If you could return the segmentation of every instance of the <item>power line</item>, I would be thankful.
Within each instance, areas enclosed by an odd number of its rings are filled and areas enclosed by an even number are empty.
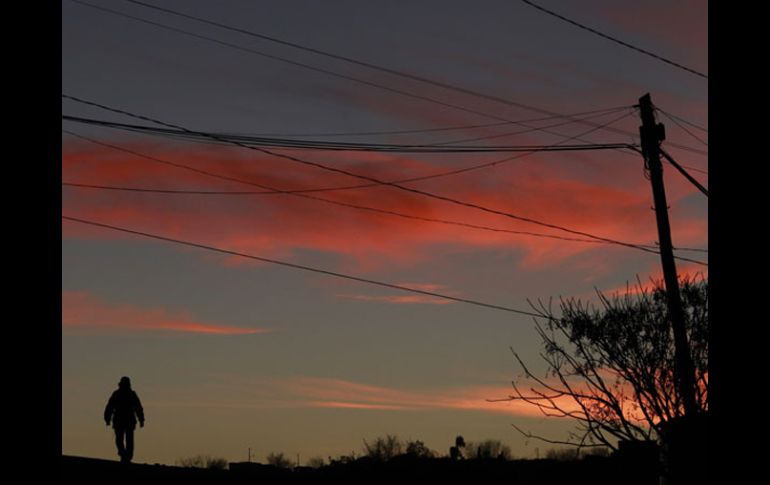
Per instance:
[[[465,131],[486,128],[494,128],[514,124],[509,121],[471,125],[462,125],[446,127],[404,130],[367,131],[345,132],[310,132],[300,133],[272,132],[250,133],[221,133],[224,135],[231,136],[284,137],[290,138],[297,137],[314,137],[318,138],[331,137],[383,136],[417,134],[434,133],[456,131]],[[613,112],[631,108],[630,105],[573,113],[568,116],[586,116],[586,119],[602,116]],[[557,119],[564,120],[563,116],[550,116],[517,120],[518,123],[528,123],[546,121]],[[531,128],[524,131],[508,133],[499,136],[519,134],[539,130],[536,128]],[[547,125],[540,128],[548,128],[576,122],[567,120],[555,125]]]
[[[244,135],[249,136],[286,137],[335,137],[340,136],[344,137],[365,136],[383,136],[413,134],[419,134],[439,132],[459,131],[483,128],[490,128],[504,126],[510,124],[509,122],[497,122],[493,123],[472,125],[462,125],[447,127],[420,129],[404,130],[349,132],[319,132],[297,133],[276,132],[256,133],[229,133],[229,135],[234,136]],[[541,118],[534,121],[540,121],[545,118]],[[533,120],[524,120],[524,122],[530,122]]]
[[[557,143],[557,145],[566,141],[578,139],[578,141],[582,137],[597,130],[611,125],[631,115],[630,114],[625,115],[610,121],[593,129],[569,138],[567,138],[561,142]],[[465,143],[470,141],[474,141],[500,137],[507,135],[494,135],[483,137],[466,139],[457,141],[457,143]],[[686,165],[681,166],[685,168],[708,175],[708,172],[699,168]],[[518,133],[525,133],[533,130],[525,130]],[[442,145],[445,143],[437,143],[433,145]],[[552,125],[545,128],[550,128],[557,125]],[[631,145],[627,147],[633,149]],[[518,134],[517,132],[512,134]],[[625,153],[624,151],[619,153]],[[519,158],[518,156],[513,158]]]
[[[694,171],[707,175],[709,172],[695,167],[685,165],[681,165],[676,162],[671,161],[670,156],[665,156],[667,161],[678,170],[700,190],[708,196],[707,190],[693,178],[684,171],[685,168]],[[708,143],[703,140],[699,137],[683,126],[676,120],[678,119],[684,123],[689,124],[690,123],[675,116],[657,107],[653,108],[664,115],[680,128],[694,138],[708,147]],[[698,128],[697,125],[692,125]]]
[[[198,34],[103,7],[91,4],[82,0],[69,0],[76,3],[115,15],[151,25],[170,31],[215,43],[220,45],[328,75],[358,83],[415,99],[429,102],[446,107],[500,121],[515,123],[528,128],[533,127],[512,120],[429,97],[402,90],[295,61]],[[139,2],[133,2],[143,6],[235,31],[273,42],[344,61],[454,91],[549,115],[572,119],[568,116],[495,96],[440,82],[362,61],[285,41],[272,37],[210,21],[171,10]],[[672,146],[705,156],[707,152],[687,146],[671,144]],[[638,134],[605,126],[608,131],[628,136],[636,137]],[[566,135],[544,129],[538,130],[561,138]],[[591,121],[582,121],[581,123],[595,126]]]
[[[388,210],[339,202],[334,200],[315,197],[307,197],[312,200],[316,200],[340,206],[421,221],[452,225],[493,232],[514,234],[576,242],[608,244],[604,242],[591,239],[574,238],[526,231],[519,231],[454,221],[416,216]],[[322,189],[284,190],[268,187],[270,190],[256,191],[201,191],[112,186],[66,182],[62,182],[63,186],[100,190],[166,194],[205,195],[231,195],[235,196],[248,195],[273,195],[277,194],[294,195]],[[90,142],[155,162],[190,171],[212,178],[263,188],[267,186],[250,181],[195,168],[187,165],[161,159],[115,145],[106,143],[63,129],[63,132]],[[706,249],[697,248],[677,247],[676,250],[708,253]],[[657,246],[638,244],[654,250]],[[364,186],[371,187],[372,183]]]
[[[657,110],[660,111],[669,117],[676,119],[685,124],[704,132],[704,133],[708,134],[708,129],[696,124],[681,117],[668,112],[656,107]]]
[[[696,167],[685,165],[681,165],[682,167],[695,172],[701,173],[705,175],[707,175],[710,173],[707,171]],[[669,143],[667,143],[667,145],[672,145]]]
[[[433,146],[441,146],[452,145],[503,138],[539,131],[535,127],[527,129],[511,132],[466,138],[432,143]],[[601,113],[584,117],[583,120],[600,118],[617,112],[627,110],[632,107],[619,107],[621,108],[610,109]],[[540,128],[552,128],[577,123],[574,121],[566,120],[558,123],[546,125]],[[626,117],[634,113],[632,109],[627,114],[602,125],[603,126],[609,126]],[[585,135],[580,133],[579,135],[565,139],[552,145],[560,145],[572,139]],[[585,133],[590,133],[597,130],[593,129]]]
[[[466,146],[452,146],[448,149],[438,149],[434,147],[446,146],[451,143],[469,142],[514,135],[534,131],[530,129],[517,132],[423,145],[414,145],[354,144],[338,142],[314,144],[316,141],[303,141],[295,144],[293,140],[268,139],[247,135],[236,135],[216,133],[210,135],[192,134],[184,131],[106,121],[66,115],[62,115],[62,119],[80,123],[166,137],[207,144],[231,144],[235,141],[251,146],[261,146],[302,149],[314,149],[403,153],[481,153],[504,152],[529,152],[523,156],[539,152],[563,151],[636,149],[636,145],[628,144],[606,144],[562,145],[567,141],[580,138],[592,132],[615,123],[629,116],[630,112],[586,132],[565,139],[561,142],[549,145],[531,146],[490,146],[484,147]],[[395,181],[397,183],[410,182],[457,174],[499,164],[521,157],[510,157],[504,159],[470,167],[427,176]],[[310,192],[369,187],[371,184],[332,188],[310,189],[305,192]],[[694,167],[683,165],[683,167],[708,175],[707,171]],[[568,121],[550,126],[560,126]],[[211,135],[217,136],[212,140]]]
[[[519,220],[570,233],[637,249],[648,252],[656,253],[658,252],[637,245],[597,236],[581,231],[572,230],[558,225],[547,223],[490,208],[411,188],[345,170],[306,160],[289,155],[273,152],[263,148],[250,146],[234,141],[229,142],[234,145],[264,153],[305,165],[316,167],[327,171],[343,174],[382,185],[389,186],[408,192],[422,195],[462,206]],[[200,132],[195,132],[186,128],[144,116],[131,113],[127,111],[113,108],[97,103],[62,94],[62,97],[110,111],[172,128],[180,129],[192,133],[203,134],[217,140],[216,135]]]
[[[521,159],[538,153],[538,151],[533,151],[492,161],[452,170],[421,176],[389,181],[393,183],[408,183],[421,181],[460,174],[491,167]],[[287,193],[311,193],[366,188],[381,185],[377,183],[362,184],[306,189],[284,191]],[[600,128],[592,128],[584,132],[563,140],[556,145],[587,135],[595,131]],[[629,115],[625,115],[621,117],[611,120],[606,124],[612,124]],[[121,149],[110,145],[104,145],[114,148]],[[87,139],[95,143],[100,143],[93,140]]]
[[[567,120],[545,126],[504,133],[452,140],[441,142],[420,144],[420,146],[436,147],[449,145],[450,146],[459,144],[513,136],[574,123],[574,121]],[[191,136],[178,130],[123,124],[116,124],[122,129],[129,131],[143,132],[150,130],[157,134],[174,138],[199,141],[200,137]],[[264,139],[267,135],[250,134],[214,133],[219,137],[245,142]],[[603,117],[616,112],[626,110],[631,107],[622,107],[598,110],[591,113],[597,113],[582,119]],[[105,121],[67,115],[63,115],[63,119],[84,123],[98,124],[113,123]],[[566,141],[578,138],[581,134],[548,146],[561,145]],[[621,117],[599,126],[606,127],[626,117]],[[498,126],[511,123],[506,122],[480,126]],[[214,144],[222,143],[214,140],[208,140],[202,143]],[[378,132],[381,134],[398,132]],[[416,133],[421,130],[411,130]],[[520,120],[520,124],[527,120]],[[402,143],[399,147],[406,147]],[[596,130],[589,130],[588,133]],[[290,136],[300,136],[295,134]]]
[[[688,173],[665,151],[659,146],[658,150],[669,162],[673,166],[681,173],[685,176],[685,178],[689,181],[705,195],[708,197],[708,190]]]
[[[357,143],[336,141],[331,142],[325,141],[272,138],[248,136],[233,136],[217,134],[190,133],[186,130],[173,130],[78,117],[66,115],[62,115],[62,119],[82,123],[121,129],[126,129],[143,133],[159,133],[164,135],[190,137],[197,139],[211,140],[211,135],[216,136],[217,141],[229,144],[239,142],[249,146],[288,149],[302,149],[344,151],[370,152],[411,153],[480,153],[503,152],[558,151],[575,151],[634,148],[635,145],[625,143],[568,145],[557,144],[547,145],[527,145],[481,146],[434,144],[422,145]],[[621,119],[629,115],[625,114]]]
[[[293,156],[275,152],[259,147],[253,147],[232,141],[232,144],[305,165],[319,168],[331,172],[343,174],[385,186],[393,187],[406,192],[417,194],[454,204],[538,225],[589,238],[603,241],[652,253],[659,254],[659,252],[634,244],[598,236],[582,231],[578,231],[554,224],[542,222],[537,220],[463,201],[377,179],[376,178],[354,173],[349,171],[302,159]],[[71,100],[135,118],[156,123],[160,125],[183,130],[193,133],[204,134],[201,132],[195,132],[182,127],[144,116],[131,113],[127,111],[109,107],[101,104],[77,98],[63,93],[62,97]],[[707,266],[707,263],[680,257],[680,259]],[[206,134],[206,135],[216,139],[216,135]]]
[[[136,0],[124,0],[131,3],[173,15],[253,37],[266,41],[282,45],[371,69],[450,90],[500,103],[554,116],[569,117],[569,116],[553,112],[515,101],[442,82],[437,81],[413,74],[338,54],[270,36],[185,13]],[[627,135],[634,135],[629,132],[622,132]]]
[[[682,167],[693,171],[701,173],[705,175],[708,175],[708,171],[703,170],[698,168],[686,165],[682,165]]]
[[[292,42],[218,22],[140,1],[134,0],[125,0],[127,2],[188,19],[264,40],[341,61],[353,64],[397,76],[406,78],[450,90],[525,109],[557,117],[568,117],[568,115],[560,114],[515,101],[501,98],[433,80],[398,70],[385,67],[368,62]]]
[[[474,300],[461,298],[379,281],[292,263],[266,258],[184,240],[172,238],[126,228],[69,216],[62,214],[62,219],[98,227],[187,246],[259,261],[326,275],[408,292],[479,306],[516,313],[528,316],[542,317],[538,314],[499,305],[486,303]]]
[[[261,188],[265,191],[188,191],[164,189],[154,189],[110,186],[62,182],[63,186],[102,190],[170,194],[207,195],[272,195],[276,194],[295,195],[311,200],[319,201],[339,206],[403,218],[463,227],[500,233],[505,233],[577,242],[600,243],[604,242],[591,239],[582,239],[525,231],[519,231],[441,219],[416,216],[395,211],[348,203],[324,198],[305,195],[303,190],[283,190],[246,180],[223,175],[154,157],[121,147],[92,139],[66,130],[61,131],[96,144],[124,152],[159,163],[190,171],[214,178]]]
[[[241,46],[199,34],[145,19],[79,0],[69,0],[75,3],[126,18],[154,26],[177,33],[207,41],[281,62],[342,79],[351,81],[415,99],[418,99],[480,116],[505,122],[514,123],[530,128],[532,127],[515,121],[476,110],[449,103],[433,98],[417,94],[347,75],[314,66]],[[536,111],[551,115],[555,114],[542,110]],[[546,132],[558,136],[562,134]]]
[[[708,143],[693,133],[682,124],[673,117],[662,111],[663,110],[656,110],[660,112],[664,115],[680,128],[692,137],[704,145],[708,147]]]
[[[287,133],[282,132],[254,133],[228,133],[225,135],[238,136],[242,135],[251,136],[280,137],[332,137],[341,136],[345,137],[358,136],[387,136],[392,135],[415,134],[455,131],[462,131],[483,128],[490,128],[499,127],[511,124],[511,122],[503,121],[494,123],[433,128],[406,130],[376,131],[352,132],[333,132]],[[624,109],[630,108],[630,106],[621,106],[616,107],[569,114],[569,116],[578,116],[612,112]],[[564,117],[562,115],[519,120],[518,123],[527,123],[552,120],[553,119],[563,119]],[[536,131],[536,128],[531,128],[532,131]],[[547,128],[555,125],[550,125],[545,127]],[[517,134],[526,132],[517,132]]]
[[[511,230],[461,222],[411,215],[388,210],[345,203],[328,199],[312,198],[312,199],[326,202],[336,205],[388,215],[426,222],[437,223],[493,232],[532,236],[574,242],[579,242],[601,244],[607,244],[602,241],[587,239],[571,238],[562,236],[531,232]],[[275,194],[285,193],[278,190],[267,192],[254,192],[242,191],[238,192],[218,191],[197,191],[162,189],[154,189],[108,186],[62,182],[62,186],[102,190],[108,190],[134,192],[167,194],[186,195],[250,195],[271,193]],[[643,246],[651,249],[655,246]]]
[[[64,130],[64,132],[91,142],[128,153],[149,160],[202,174],[210,177],[244,184],[259,187],[267,190],[259,192],[253,191],[228,192],[224,191],[182,191],[162,189],[161,190],[151,189],[108,186],[88,184],[81,184],[62,182],[62,185],[84,188],[107,190],[172,194],[209,195],[253,195],[282,194],[303,196],[302,191],[291,191],[278,189],[254,182],[222,175],[208,171],[198,169],[182,164],[168,161],[149,156],[135,151],[97,141],[87,137]],[[453,221],[411,215],[398,212],[353,204],[318,197],[304,196],[304,198],[320,201],[335,205],[410,219],[465,227],[501,233],[507,233],[579,242],[603,243],[592,239],[582,239],[525,231],[518,231]]]
[[[468,125],[461,125],[449,127],[432,128],[424,129],[379,131],[347,132],[319,132],[297,133],[274,132],[260,133],[229,133],[229,135],[240,136],[238,135],[257,136],[280,137],[335,137],[340,136],[344,137],[363,136],[383,136],[413,134],[419,134],[439,132],[458,131],[469,130],[483,128],[490,128],[504,126],[510,124],[509,122],[497,122],[495,123]],[[538,119],[522,120],[522,122],[542,121],[548,118],[540,118]]]
[[[693,69],[687,67],[663,57],[646,50],[627,43],[616,38],[602,33],[592,28],[586,26],[563,16],[536,4],[528,0],[520,0],[523,2],[539,10],[573,25],[616,43],[659,60],[668,64],[704,78],[708,79],[707,75]]]
[[[174,195],[235,196],[275,194],[289,192],[271,191],[219,191],[168,189],[162,189],[137,187],[114,186],[66,182],[62,181],[61,186],[99,190],[118,191]],[[601,244],[607,244],[602,241],[590,239],[571,238],[562,236],[524,231],[518,231],[447,220],[417,216],[363,206],[345,205],[349,207],[377,212],[427,222],[455,225],[475,229],[501,233],[505,233],[547,238],[573,242],[579,242]],[[676,247],[673,250],[700,252],[707,253],[708,250],[700,248]],[[638,244],[643,247],[654,249],[658,246]],[[325,199],[328,203],[332,201]]]

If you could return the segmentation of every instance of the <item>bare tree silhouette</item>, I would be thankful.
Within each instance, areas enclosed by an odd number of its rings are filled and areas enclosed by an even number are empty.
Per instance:
[[[608,297],[597,290],[600,307],[574,299],[560,299],[560,317],[552,310],[552,302],[530,304],[543,318],[536,320],[536,328],[543,342],[544,351],[541,355],[547,366],[545,377],[536,376],[513,349],[514,356],[523,369],[522,379],[512,382],[515,391],[507,400],[523,401],[540,409],[545,415],[575,419],[577,426],[567,439],[557,440],[535,435],[515,426],[524,436],[552,443],[592,447],[605,446],[617,451],[617,441],[639,441],[664,439],[668,425],[685,415],[674,377],[674,344],[668,317],[665,288],[658,281],[648,290],[639,280],[635,288],[629,287],[624,295]],[[700,276],[680,280],[690,351],[696,370],[697,404],[701,412],[708,412],[708,280]],[[524,388],[522,380],[535,386]]]

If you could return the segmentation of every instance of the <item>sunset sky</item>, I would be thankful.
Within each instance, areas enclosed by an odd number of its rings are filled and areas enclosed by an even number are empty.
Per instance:
[[[560,440],[574,426],[519,403],[486,401],[506,397],[520,372],[510,347],[541,373],[540,344],[531,316],[361,282],[62,220],[62,453],[116,459],[113,437],[101,418],[105,403],[122,375],[129,375],[145,407],[147,426],[137,432],[135,462],[169,463],[202,453],[244,462],[248,448],[258,462],[274,451],[305,459],[361,452],[363,442],[388,433],[422,441],[445,454],[458,434],[467,440],[500,439],[519,457],[533,457],[551,446],[525,439],[510,424]],[[62,93],[196,131],[315,140],[395,144],[548,145],[559,143],[638,143],[639,116],[632,107],[648,91],[657,107],[676,118],[658,117],[666,127],[665,150],[708,187],[708,80],[568,24],[521,1],[431,1],[169,0],[152,4],[248,31],[491,96],[483,98],[272,42],[122,0],[87,0],[111,13],[70,0],[62,0]],[[661,277],[659,255],[626,247],[537,236],[579,236],[385,185],[309,193],[313,198],[265,191],[235,179],[284,191],[362,185],[363,180],[241,147],[144,134],[62,120],[62,183],[218,194],[160,193],[62,186],[62,215],[249,255],[527,312],[531,301],[625,290],[627,283]],[[657,242],[651,190],[641,156],[628,150],[524,153],[403,153],[269,149],[299,159],[385,181],[399,181],[517,157],[486,168],[401,184],[413,189],[614,240],[649,246]],[[585,25],[708,75],[707,1],[540,0],[535,2]],[[708,249],[708,199],[667,163],[663,168],[675,247]],[[62,98],[62,115],[158,127],[153,123]],[[679,260],[679,273],[708,275],[708,266]],[[618,133],[553,116],[577,113]],[[707,251],[677,251],[677,255],[708,263]],[[516,121],[551,133],[523,128]]]

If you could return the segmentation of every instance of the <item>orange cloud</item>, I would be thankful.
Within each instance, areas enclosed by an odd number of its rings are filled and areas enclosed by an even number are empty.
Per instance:
[[[62,326],[70,328],[85,328],[107,330],[151,331],[161,331],[206,334],[213,335],[238,335],[264,333],[270,331],[263,328],[247,328],[217,325],[197,322],[185,312],[170,313],[164,309],[154,308],[142,308],[127,304],[112,304],[104,302],[87,292],[71,291],[62,291]]]
[[[412,412],[446,410],[492,413],[526,417],[543,417],[542,412],[534,406],[520,401],[504,401],[512,392],[512,387],[503,385],[442,387],[414,390],[371,385],[340,379],[303,376],[277,377],[249,377],[217,374],[211,376],[211,382],[199,399],[188,395],[173,398],[164,405],[168,405],[263,409],[270,408],[324,408],[369,411],[408,411]],[[566,397],[558,402],[562,408],[569,411],[578,411],[577,404]]]
[[[504,398],[511,394],[511,388],[504,386],[474,386],[432,389],[417,391],[374,386],[338,379],[307,377],[296,377],[274,382],[277,387],[305,400],[305,405],[313,407],[328,407],[352,409],[430,410],[446,409],[488,412],[526,416],[542,416],[541,412],[533,406],[517,401],[489,402],[489,399]],[[564,402],[565,408],[572,409],[569,402]]]
[[[64,188],[63,212],[76,216],[269,257],[285,258],[300,250],[314,250],[343,256],[360,271],[379,269],[386,263],[407,265],[432,258],[436,244],[463,249],[521,251],[523,265],[533,266],[556,265],[565,259],[602,246],[514,234],[483,231],[385,215],[287,195],[202,196],[149,194]],[[638,179],[638,170],[629,166],[634,175],[613,176],[612,187],[583,179],[563,166],[534,157],[526,164],[509,165],[411,185],[446,196],[615,239],[637,242],[655,241],[654,217],[649,212],[649,188],[644,184],[620,181]],[[125,153],[66,143],[62,164],[64,180],[75,182],[170,189],[225,190],[261,190],[254,187],[214,179],[144,160]],[[165,159],[273,187],[291,189],[359,184],[361,180],[313,169],[252,152],[221,147],[187,148],[133,143],[132,148]],[[571,236],[550,229],[386,187],[377,187],[313,194],[340,203],[379,208],[425,218],[438,218],[521,231],[530,231]],[[304,154],[300,155],[384,180],[447,170],[441,159],[420,160],[381,154]],[[64,238],[122,238],[130,236],[63,222]],[[706,238],[704,224],[686,220],[676,228],[688,226],[688,239]]]
[[[513,393],[511,386],[491,385],[440,387],[416,390],[377,386],[342,379],[299,376],[270,378],[266,377],[245,377],[218,374],[208,376],[213,378],[210,388],[201,391],[205,397],[197,398],[188,395],[165,401],[157,401],[152,404],[173,407],[205,407],[262,409],[279,408],[324,408],[345,410],[411,412],[448,410],[502,414],[523,417],[544,417],[543,412],[536,406],[520,401],[507,400]],[[566,412],[581,412],[581,407],[570,397],[560,397],[553,402]],[[643,418],[631,399],[623,401],[622,405],[626,416],[633,420],[642,422]],[[571,382],[572,389],[579,393],[586,391],[583,382],[576,379]],[[626,382],[621,389],[626,396],[633,396],[632,388]],[[548,378],[545,382],[556,387],[562,387],[556,378]],[[612,372],[600,372],[610,383],[615,376]]]
[[[334,408],[347,409],[379,410],[406,410],[413,409],[403,406],[359,403],[334,401],[315,401],[307,403],[312,407]]]

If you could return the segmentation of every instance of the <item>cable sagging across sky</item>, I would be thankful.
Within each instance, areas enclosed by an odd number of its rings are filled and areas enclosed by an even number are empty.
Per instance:
[[[580,236],[598,240],[655,254],[660,252],[634,244],[594,235],[583,231],[578,231],[554,224],[548,223],[506,212],[416,189],[341,169],[310,161],[289,155],[278,153],[259,147],[253,147],[232,141],[231,144],[305,165],[319,168],[330,172],[339,173],[385,186],[389,186],[407,192],[421,195],[453,204],[507,217],[512,219],[530,223]],[[176,125],[101,104],[71,96],[63,93],[62,97],[83,104],[93,106],[98,108],[172,128],[180,129],[190,133],[205,134]],[[707,263],[687,258],[678,257],[680,259],[707,266]],[[216,140],[216,135],[204,134]]]
[[[75,3],[125,18],[140,22],[183,35],[203,40],[234,49],[305,69],[354,82],[411,98],[420,100],[494,120],[514,123],[527,128],[534,128],[527,124],[481,111],[400,89],[296,61],[181,29],[86,2],[82,0],[69,0]],[[331,53],[232,27],[149,4],[128,0],[139,5],[249,35],[262,39],[355,64],[454,91],[526,109],[550,116],[560,116],[566,119],[575,120],[572,117],[513,101],[436,81]],[[610,127],[604,127],[608,131],[637,138],[638,134]],[[707,156],[707,152],[691,147],[670,143],[678,148]],[[544,133],[563,138],[567,136],[547,129],[538,128]],[[596,127],[593,122],[582,120],[581,123]],[[579,139],[577,141],[590,142]]]
[[[677,126],[693,138],[705,146],[708,146],[708,142],[707,142],[700,137],[696,135],[691,131],[687,128],[674,117],[663,111],[658,109],[658,111],[668,118],[670,120]]]
[[[211,178],[269,189],[260,191],[210,191],[188,190],[156,189],[133,187],[111,186],[66,182],[62,182],[62,186],[87,189],[166,194],[167,195],[207,195],[216,196],[220,195],[235,196],[258,195],[274,195],[278,194],[297,195],[322,189],[310,189],[284,190],[273,188],[251,181],[224,175],[205,170],[198,169],[181,163],[168,161],[119,146],[99,141],[67,130],[61,130],[65,133],[98,145],[133,155],[147,160],[200,174]],[[574,238],[549,234],[513,230],[455,221],[406,214],[395,211],[347,203],[319,197],[305,197],[305,198],[344,207],[427,222],[451,225],[486,231],[547,238],[566,241],[603,244],[609,243],[592,239]],[[698,248],[676,247],[675,250],[707,253],[709,250]],[[650,249],[656,249],[658,246],[639,244]],[[362,187],[369,187],[378,185],[368,184]]]
[[[708,79],[707,75],[661,56],[630,44],[586,26],[536,4],[528,0],[520,0],[523,2],[539,10],[582,29],[609,40],[613,42],[646,55],[668,64],[706,79]]]
[[[469,153],[570,151],[630,149],[638,147],[638,145],[625,143],[588,144],[570,145],[559,144],[543,145],[519,145],[479,146],[436,144],[421,145],[357,143],[336,141],[332,142],[309,140],[285,139],[250,136],[237,136],[199,132],[192,133],[187,130],[173,130],[84,118],[66,115],[62,115],[62,119],[81,123],[165,136],[190,138],[200,140],[211,140],[215,138],[218,142],[228,144],[238,143],[253,147],[260,147],[290,149],[371,152],[413,153]]]
[[[438,178],[466,173],[473,171],[496,166],[525,158],[540,152],[535,150],[529,152],[523,153],[484,163],[471,165],[463,168],[455,169],[422,176],[413,177],[389,181],[392,183],[408,183],[434,179]],[[283,191],[283,193],[311,193],[365,188],[378,186],[381,184],[375,183],[361,184],[304,189],[290,190]],[[558,145],[594,132],[600,128],[591,128],[591,129],[558,142],[553,145]],[[137,153],[131,151],[100,142],[94,140],[83,136],[68,132],[69,133],[92,142],[116,149],[136,154]],[[630,115],[631,114],[627,114],[609,121],[605,124],[612,124]],[[231,141],[226,143],[211,139],[210,143],[232,145]]]
[[[79,223],[159,240],[220,253],[259,261],[326,275],[408,292],[439,298],[451,301],[458,302],[535,317],[541,317],[542,315],[531,312],[493,304],[486,303],[474,300],[461,298],[374,280],[321,269],[238,252],[203,244],[163,236],[135,230],[74,217],[62,214],[62,219]]]

